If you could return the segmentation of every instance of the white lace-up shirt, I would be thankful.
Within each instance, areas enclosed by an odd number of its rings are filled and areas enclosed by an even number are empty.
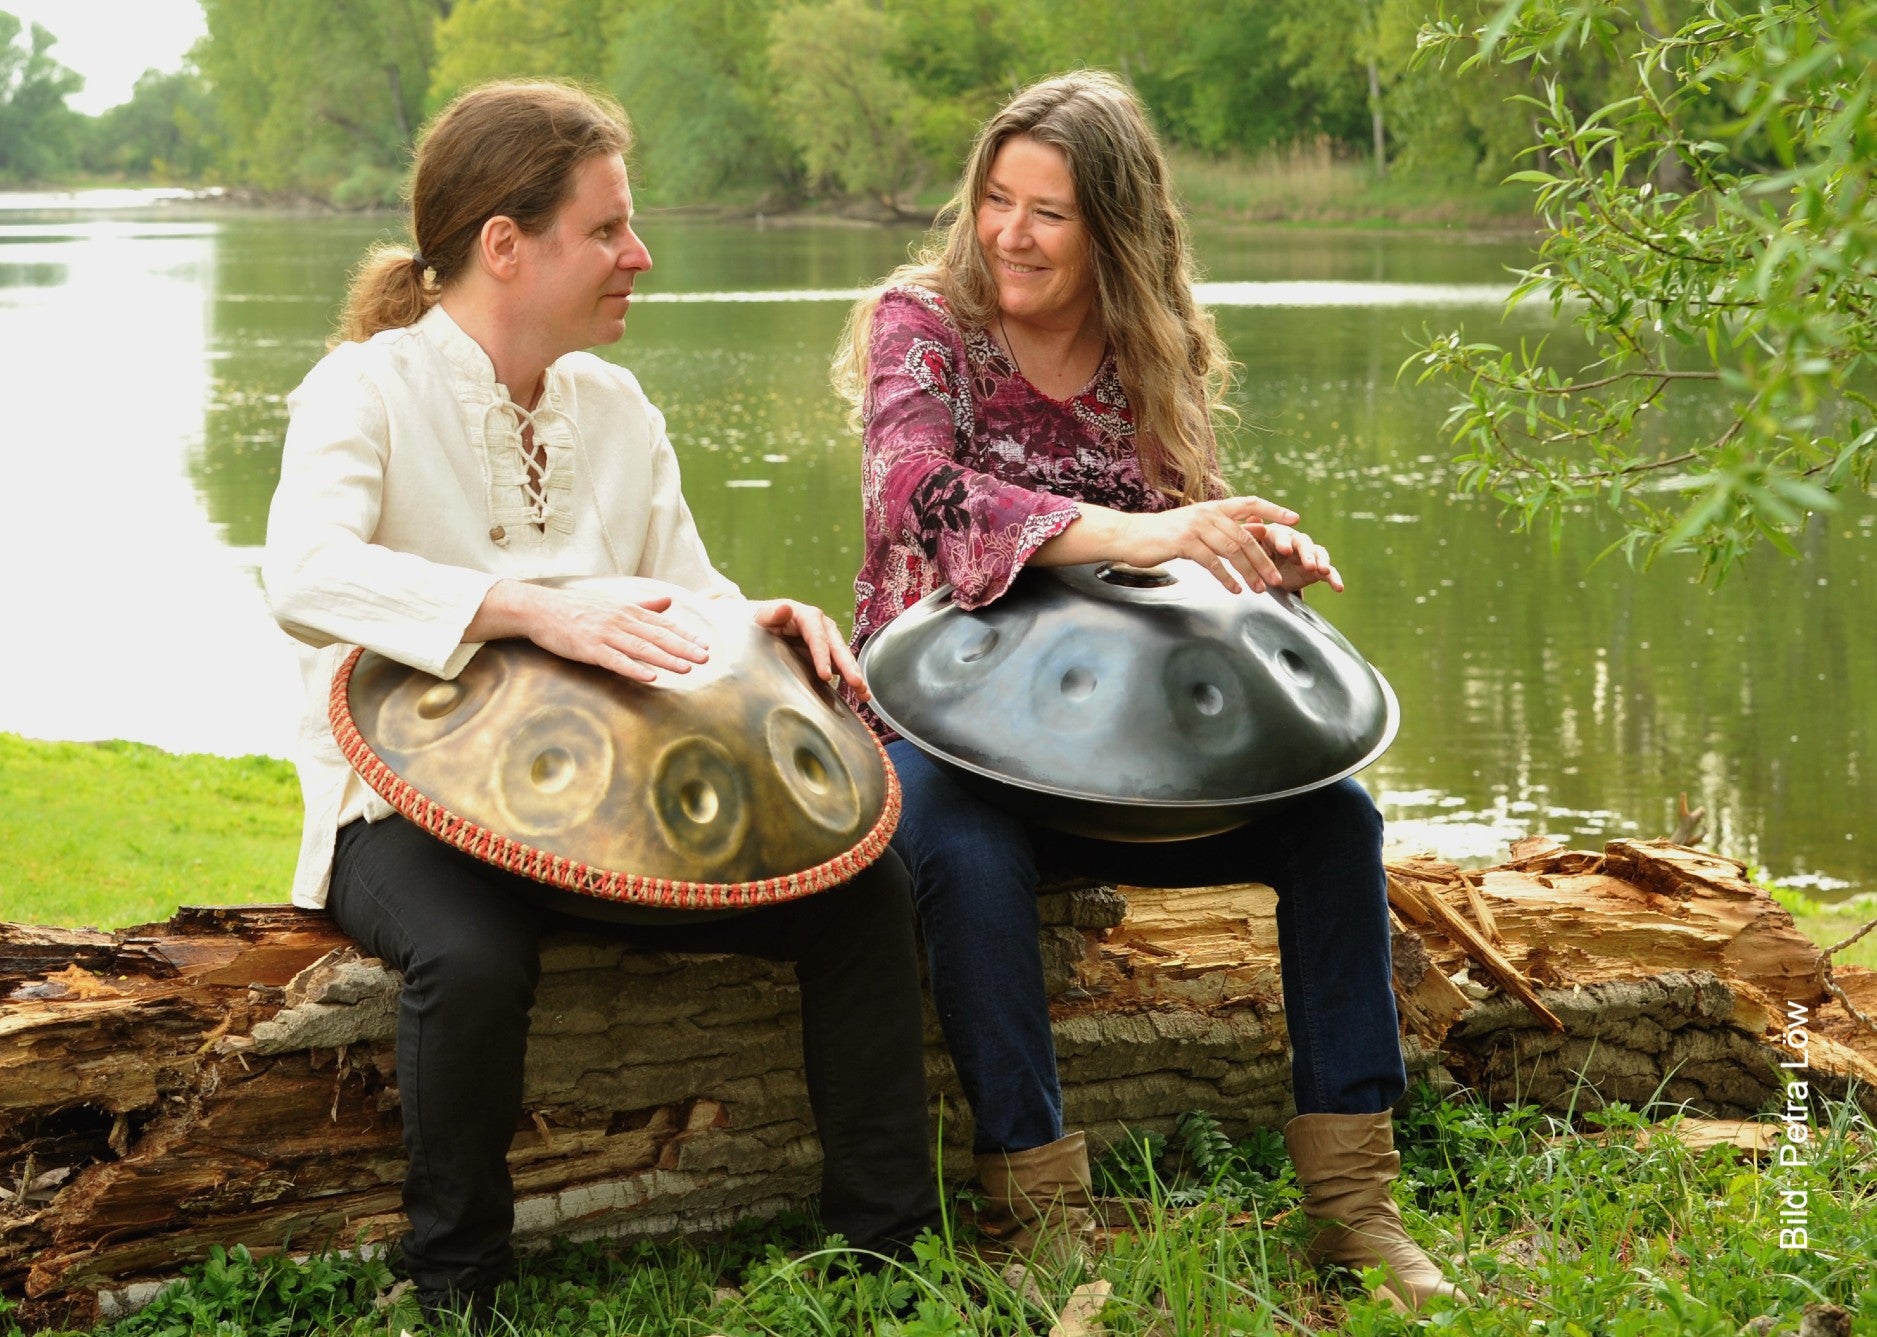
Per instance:
[[[355,775],[336,745],[327,716],[332,675],[357,644],[446,679],[456,676],[480,646],[461,639],[495,581],[587,575],[643,575],[713,596],[737,596],[737,588],[712,568],[680,490],[678,465],[661,418],[630,373],[587,353],[567,354],[548,367],[539,403],[528,413],[510,400],[485,352],[438,305],[414,325],[333,349],[293,392],[279,485],[270,511],[263,577],[270,610],[298,641],[306,698],[295,758],[307,811],[292,900],[310,909],[324,906],[337,830],[358,817],[376,821],[392,810]],[[531,473],[521,432],[531,423],[539,465]]]

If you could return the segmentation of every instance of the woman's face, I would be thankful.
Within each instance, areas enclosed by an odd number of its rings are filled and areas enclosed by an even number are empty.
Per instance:
[[[1077,206],[1074,182],[1068,161],[1059,149],[1019,135],[1003,143],[992,161],[985,192],[976,214],[977,237],[997,286],[1000,313],[1011,319],[1055,326],[1076,326],[1086,319],[1094,304],[1095,281],[1088,233]]]

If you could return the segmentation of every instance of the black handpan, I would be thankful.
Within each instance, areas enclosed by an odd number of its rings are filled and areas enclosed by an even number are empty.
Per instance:
[[[1233,829],[1263,809],[1348,777],[1380,756],[1396,734],[1400,710],[1390,686],[1338,631],[1294,594],[1230,592],[1196,563],[1180,560],[1149,569],[1111,563],[1023,570],[1003,597],[976,611],[957,608],[945,586],[910,608],[867,642],[860,663],[881,719],[966,784],[1009,810],[1056,829],[1102,838],[1141,841],[1186,839]]]

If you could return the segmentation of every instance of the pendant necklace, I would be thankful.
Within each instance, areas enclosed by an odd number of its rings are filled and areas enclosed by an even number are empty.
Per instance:
[[[1004,349],[1018,375],[1028,379],[1023,371],[1015,353],[1000,310],[998,317],[998,327],[1003,340]]]

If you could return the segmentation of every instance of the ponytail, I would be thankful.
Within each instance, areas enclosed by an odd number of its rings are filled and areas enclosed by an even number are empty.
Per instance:
[[[404,246],[382,243],[372,248],[353,272],[349,282],[347,297],[333,342],[362,341],[383,330],[414,325],[440,296],[433,272],[423,266],[422,258]]]

